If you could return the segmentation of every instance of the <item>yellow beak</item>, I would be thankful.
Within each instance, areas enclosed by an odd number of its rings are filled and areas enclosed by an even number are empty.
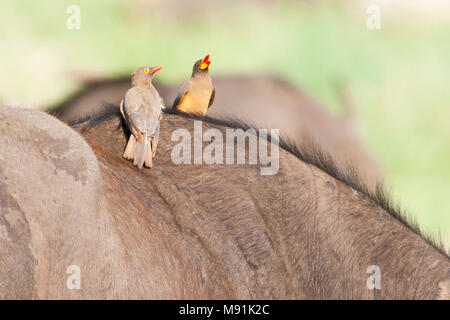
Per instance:
[[[202,63],[200,67],[202,69],[206,69],[208,66],[208,64],[204,63]]]

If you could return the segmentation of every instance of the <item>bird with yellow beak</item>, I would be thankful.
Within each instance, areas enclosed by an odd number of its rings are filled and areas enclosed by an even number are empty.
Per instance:
[[[213,104],[215,96],[215,90],[208,72],[211,61],[209,59],[210,55],[208,53],[204,58],[195,62],[191,78],[185,83],[181,87],[178,94],[173,103],[172,108],[173,111],[177,110],[186,113],[200,115],[205,115],[209,107]]]

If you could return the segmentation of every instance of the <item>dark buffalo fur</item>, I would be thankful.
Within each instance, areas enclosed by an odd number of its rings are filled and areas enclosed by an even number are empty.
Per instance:
[[[29,298],[96,298],[223,299],[449,299],[450,285],[450,259],[441,253],[362,193],[281,148],[279,172],[272,176],[260,176],[260,165],[174,165],[171,159],[172,148],[171,133],[177,128],[185,128],[192,133],[193,117],[166,114],[161,121],[161,138],[153,169],[138,170],[122,156],[128,132],[124,130],[116,107],[92,119],[84,132],[82,123],[77,129],[83,137],[49,115],[35,111],[0,107],[0,192],[6,201],[0,201],[0,297]],[[78,265],[82,273],[81,290],[68,290],[66,267],[73,264]],[[369,276],[367,267],[375,264],[381,269],[381,289],[371,290],[366,285]],[[203,129],[214,128],[224,133],[227,127],[203,121]]]
[[[448,256],[449,252],[446,248],[440,235],[434,236],[422,231],[418,223],[397,204],[395,204],[382,182],[378,182],[375,189],[370,188],[360,176],[350,163],[344,168],[338,166],[331,155],[323,151],[311,138],[311,142],[307,143],[303,146],[293,141],[286,137],[280,137],[279,146],[288,151],[304,162],[312,165],[318,168],[357,191],[361,192],[394,217],[412,230],[417,233],[442,253]],[[83,131],[89,130],[112,116],[119,116],[121,119],[121,127],[126,133],[127,131],[119,110],[118,106],[108,105],[96,115],[92,117],[80,120],[81,126]],[[244,130],[256,127],[252,125],[235,118],[228,120],[219,120],[205,116],[200,116],[187,114],[171,109],[167,109],[166,113],[176,114],[188,118],[203,121],[214,124],[232,128],[240,128]],[[268,139],[272,139],[269,134]]]
[[[280,170],[276,176],[260,176],[257,167],[244,165],[172,165],[170,155],[173,144],[170,140],[171,132],[178,128],[192,128],[193,119],[203,120],[203,128],[216,128],[224,132],[227,127],[239,127],[245,129],[250,126],[234,120],[211,123],[208,118],[166,114],[162,120],[160,148],[152,170],[137,170],[121,156],[127,137],[116,109],[111,108],[109,117],[106,112],[89,121],[83,134],[98,157],[109,191],[109,201],[119,219],[117,228],[121,229],[134,220],[133,207],[139,208],[138,214],[148,218],[141,223],[161,224],[166,218],[160,217],[162,208],[157,205],[162,199],[170,211],[170,219],[184,235],[182,239],[177,238],[178,232],[170,232],[171,244],[186,252],[185,257],[195,257],[203,251],[198,244],[212,254],[202,265],[213,263],[210,276],[226,275],[224,283],[210,286],[208,290],[214,290],[216,298],[226,294],[232,297],[278,297],[326,299],[359,298],[375,299],[446,298],[450,273],[450,260],[400,220],[379,206],[374,200],[382,200],[376,193],[372,200],[367,194],[347,186],[355,180],[348,174],[342,176],[343,183],[324,172],[339,173],[331,158],[313,150],[304,149],[287,151],[280,148]],[[371,264],[379,265],[382,272],[382,288],[371,292],[366,287],[366,268]],[[141,250],[151,244],[148,239],[136,248],[127,246],[129,251]],[[237,255],[233,245],[226,241],[231,236],[242,254]],[[152,232],[135,236],[139,239],[158,236]],[[131,237],[134,229],[126,228],[124,241]],[[183,290],[197,290],[191,284],[182,283]],[[174,249],[168,249],[164,254],[175,254]],[[247,271],[243,271],[238,265],[246,264]],[[193,277],[192,270],[186,272],[186,277]],[[176,268],[171,270],[177,275],[181,270]],[[185,243],[192,237],[198,241]],[[230,268],[230,261],[239,264]],[[245,279],[254,279],[248,284]],[[250,296],[242,293],[249,290]]]

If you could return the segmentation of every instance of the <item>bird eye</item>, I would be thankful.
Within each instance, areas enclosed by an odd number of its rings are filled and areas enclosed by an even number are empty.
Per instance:
[[[144,71],[144,73],[149,73],[149,68],[145,68]]]

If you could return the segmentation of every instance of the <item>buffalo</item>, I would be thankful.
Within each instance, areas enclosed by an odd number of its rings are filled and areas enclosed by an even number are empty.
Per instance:
[[[237,120],[231,115],[228,119],[200,118],[179,114],[165,114],[161,122],[160,146],[152,169],[138,170],[121,156],[129,133],[124,126],[117,106],[107,106],[73,122],[73,129],[44,112],[0,106],[0,298],[75,299],[111,298],[132,299],[450,299],[450,258],[441,244],[421,233],[388,199],[380,186],[373,188],[350,167],[343,167],[318,146],[307,145],[282,135],[278,141],[268,138],[267,147],[271,150],[272,143],[279,144],[279,169],[275,175],[261,175],[262,164],[174,164],[172,152],[179,141],[173,141],[173,132],[181,128],[193,134],[196,121],[201,121],[203,131],[213,129],[225,135],[230,128],[248,129],[256,125]]]

